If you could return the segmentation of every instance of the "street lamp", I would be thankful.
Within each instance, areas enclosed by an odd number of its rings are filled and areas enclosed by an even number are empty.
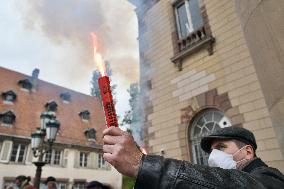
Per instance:
[[[51,152],[52,148],[52,145],[56,138],[57,133],[60,127],[60,123],[56,118],[54,112],[43,112],[40,117],[41,121],[41,127],[37,128],[35,132],[31,134],[31,146],[33,153],[34,157],[38,158],[37,162],[33,162],[37,168],[36,171],[34,183],[35,188],[39,189],[41,176],[42,168],[42,167],[47,163],[43,161],[43,157],[47,152]]]

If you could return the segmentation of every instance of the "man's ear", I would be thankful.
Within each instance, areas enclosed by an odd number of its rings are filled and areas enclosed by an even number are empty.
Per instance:
[[[252,159],[254,156],[254,151],[252,146],[251,145],[247,145],[245,148],[246,152],[246,159]]]

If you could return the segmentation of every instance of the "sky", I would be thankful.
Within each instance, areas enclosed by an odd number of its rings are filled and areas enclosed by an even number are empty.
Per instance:
[[[129,96],[127,90],[130,84],[138,81],[139,76],[138,63],[139,58],[137,37],[138,33],[137,19],[132,5],[125,0],[15,0],[0,1],[0,66],[30,75],[35,68],[40,69],[39,79],[58,85],[63,86],[85,94],[90,94],[92,72],[96,69],[93,59],[93,52],[90,32],[95,32],[99,39],[99,50],[102,54],[104,59],[110,62],[113,72],[112,83],[117,84],[117,102],[116,106],[117,112],[121,116],[129,108],[128,101]]]

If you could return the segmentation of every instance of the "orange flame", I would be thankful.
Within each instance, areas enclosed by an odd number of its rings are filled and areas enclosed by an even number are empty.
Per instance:
[[[93,41],[94,53],[94,61],[97,66],[97,67],[100,72],[102,77],[105,76],[106,76],[106,71],[103,59],[101,54],[97,52],[97,43],[98,43],[96,34],[92,32],[91,35]]]
[[[147,155],[147,152],[145,148],[141,147],[140,148],[141,152],[146,155]]]

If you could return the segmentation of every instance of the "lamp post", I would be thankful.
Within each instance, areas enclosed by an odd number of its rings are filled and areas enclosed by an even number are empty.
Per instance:
[[[56,121],[56,115],[55,117],[54,112],[43,112],[40,117],[41,121],[41,127],[37,128],[35,132],[31,134],[31,146],[33,153],[34,157],[38,158],[36,162],[33,162],[37,168],[36,171],[34,182],[34,187],[38,189],[39,189],[41,177],[42,169],[42,167],[47,163],[43,161],[43,157],[47,152],[51,152],[52,148],[52,145],[56,138],[57,133],[60,127],[60,123],[57,119]]]

